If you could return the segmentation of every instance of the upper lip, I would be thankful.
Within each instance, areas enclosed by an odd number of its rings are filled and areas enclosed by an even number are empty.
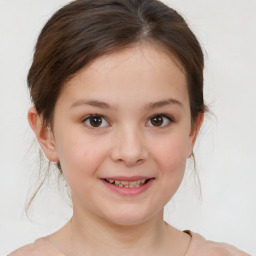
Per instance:
[[[101,179],[105,179],[110,180],[127,181],[131,181],[144,180],[155,178],[154,177],[142,176],[129,176],[131,177],[125,176],[113,176],[109,177],[105,177]]]

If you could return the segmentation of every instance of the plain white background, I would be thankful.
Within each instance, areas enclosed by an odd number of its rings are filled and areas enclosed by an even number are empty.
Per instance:
[[[256,149],[256,86],[255,82],[256,44],[256,0],[195,0],[191,1],[179,0],[166,0],[165,2],[183,15],[201,42],[206,58],[205,81],[205,99],[214,115],[208,115],[196,147],[197,170],[200,178],[203,198],[199,199],[197,195],[198,187],[189,168],[186,176],[177,194],[166,208],[165,217],[169,223],[181,229],[188,229],[201,234],[211,240],[227,242],[252,254],[256,255],[256,167],[255,163]],[[34,189],[38,171],[38,164],[37,160],[38,148],[36,144],[31,147],[34,137],[27,123],[26,115],[30,104],[26,83],[26,74],[31,63],[34,44],[42,26],[58,8],[69,1],[59,0],[0,0],[0,163],[0,255],[4,255],[19,247],[60,228],[70,218],[72,211],[59,191],[53,180],[49,182],[48,189],[44,187],[42,192],[35,201],[30,212],[31,221],[27,220],[24,210],[28,192]]]

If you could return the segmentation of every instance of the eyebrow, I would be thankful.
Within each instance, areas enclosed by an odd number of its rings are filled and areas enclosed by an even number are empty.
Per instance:
[[[85,105],[96,106],[94,107],[105,108],[110,109],[111,107],[110,105],[104,102],[103,102],[96,100],[89,100],[81,99],[83,100],[79,100],[75,102],[75,103],[71,105],[71,108],[80,106]]]
[[[145,109],[152,109],[168,105],[178,105],[179,107],[183,107],[183,104],[179,101],[175,99],[169,98],[171,99],[167,99],[155,102],[149,103],[145,106]]]
[[[112,108],[109,104],[98,100],[92,100],[94,99],[89,100],[83,99],[77,101],[71,105],[71,108],[78,107],[78,106],[87,105],[96,107],[104,109],[110,109]],[[183,107],[183,104],[179,101],[175,99],[169,98],[171,99],[160,100],[162,101],[153,102],[146,104],[145,109],[148,110],[157,108],[168,105],[177,105],[181,107]]]

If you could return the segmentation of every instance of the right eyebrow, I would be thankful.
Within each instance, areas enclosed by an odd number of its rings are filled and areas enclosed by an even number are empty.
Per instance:
[[[89,100],[81,99],[83,100],[79,100],[72,104],[71,107],[71,108],[80,106],[85,105],[96,106],[94,107],[105,108],[110,109],[111,107],[110,105],[104,102],[96,100]]]

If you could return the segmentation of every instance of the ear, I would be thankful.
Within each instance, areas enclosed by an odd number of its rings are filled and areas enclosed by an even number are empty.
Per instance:
[[[192,154],[193,152],[193,148],[198,134],[201,126],[203,122],[204,118],[204,114],[202,112],[197,118],[196,122],[192,126],[191,131],[189,135],[189,145],[187,155],[188,159]]]
[[[51,129],[49,125],[45,125],[41,116],[39,116],[37,112],[35,107],[31,107],[28,112],[28,120],[31,127],[35,134],[40,145],[46,156],[49,160],[53,162],[57,162],[59,160],[55,145],[54,137]]]

